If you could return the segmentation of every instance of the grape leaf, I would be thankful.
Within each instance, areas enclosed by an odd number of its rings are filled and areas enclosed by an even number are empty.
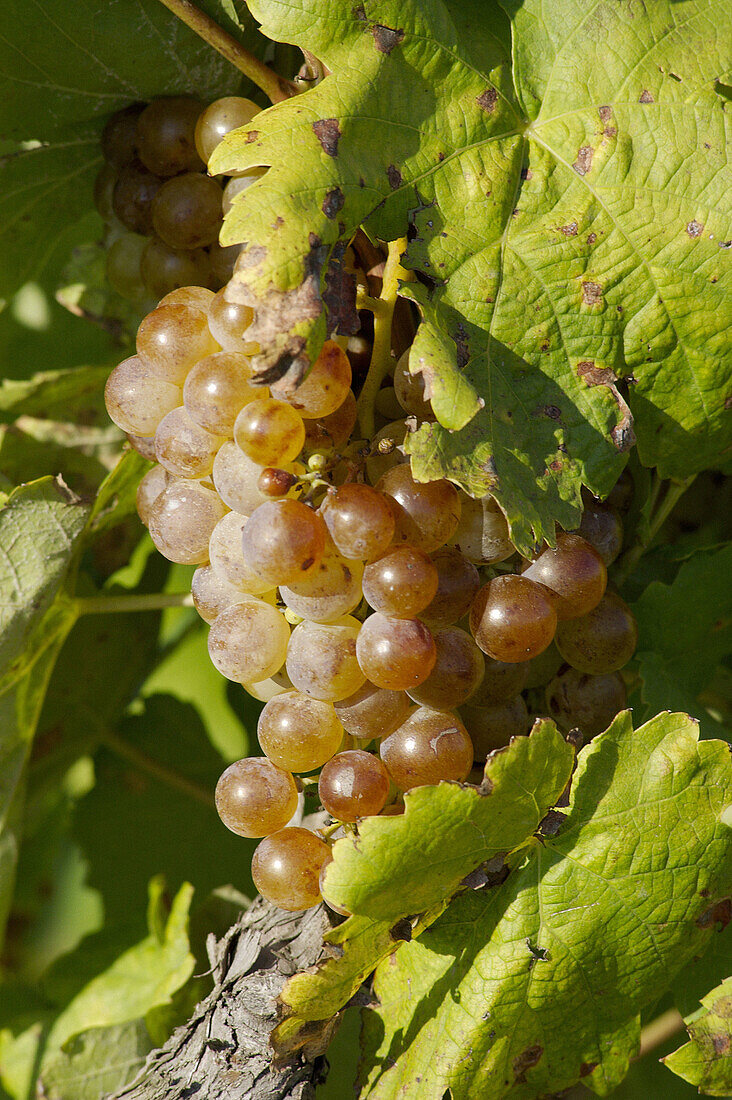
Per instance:
[[[69,369],[40,372],[25,380],[4,379],[0,385],[0,422],[10,423],[21,415],[63,421],[73,421],[87,425],[102,424],[106,427],[109,420],[104,413],[103,388],[113,363],[108,366],[81,366]]]
[[[101,1097],[111,1095],[122,1089],[139,1071],[153,1046],[143,1020],[137,1020],[107,1028],[91,1028],[77,1035],[46,1067],[43,1073],[44,1096],[49,1100],[97,1100]]]
[[[558,1093],[581,1079],[604,1096],[622,1080],[639,1041],[641,1008],[655,1002],[679,970],[710,941],[732,871],[732,844],[726,815],[732,798],[732,763],[726,743],[699,740],[696,723],[684,715],[663,713],[635,731],[627,711],[579,754],[566,820],[555,835],[538,840],[522,865],[497,889],[460,894],[436,923],[377,969],[374,989],[380,1006],[367,1017],[366,1095],[372,1100],[440,1100],[448,1087],[455,1100],[489,1100],[509,1095],[526,1098]]]
[[[229,135],[212,157],[214,171],[270,164],[269,173],[238,199],[225,221],[223,241],[246,243],[230,294],[257,306],[263,369],[291,386],[303,375],[327,332],[321,306],[328,262],[361,225],[383,240],[409,235],[405,264],[420,275],[406,290],[424,312],[409,366],[424,374],[440,424],[423,426],[408,442],[417,478],[448,476],[474,494],[493,491],[507,515],[517,544],[525,553],[537,537],[553,537],[555,519],[570,529],[578,520],[582,482],[603,496],[616,479],[634,437],[628,407],[615,382],[626,377],[643,461],[683,478],[713,462],[732,437],[732,417],[724,407],[731,388],[724,275],[729,228],[724,99],[715,91],[714,77],[725,71],[730,11],[723,0],[659,0],[650,11],[629,0],[600,0],[589,7],[576,1],[506,0],[368,0],[297,0],[286,5],[250,0],[266,34],[313,50],[331,72],[317,88],[259,115],[250,128]]]
[[[728,923],[714,936],[706,951],[698,958],[693,959],[675,979],[672,987],[676,1006],[685,1019],[697,1012],[705,994],[722,980],[724,974],[732,974],[732,924]]]
[[[690,1041],[663,1059],[664,1064],[680,1077],[694,1085],[705,1095],[728,1097],[732,1092],[732,978],[729,978],[702,999],[703,1008],[686,1021]]]

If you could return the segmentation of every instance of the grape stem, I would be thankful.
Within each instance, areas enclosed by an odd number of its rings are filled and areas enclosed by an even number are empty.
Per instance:
[[[297,94],[298,89],[295,83],[280,76],[261,61],[207,15],[188,0],[159,0],[172,13],[225,58],[264,92],[273,104],[283,101]]]
[[[694,481],[694,476],[682,481],[670,481],[665,494],[659,502],[662,480],[658,479],[652,490],[650,499],[652,512],[645,535],[639,537],[637,542],[624,554],[614,578],[616,584],[621,585],[635,569],[644,553],[653,542],[681,497]]]
[[[191,592],[179,593],[158,593],[139,595],[115,595],[91,597],[78,597],[74,601],[78,616],[87,614],[128,613],[159,610],[172,607],[188,607],[193,606]]]
[[[372,354],[368,372],[362,388],[357,407],[357,417],[361,435],[364,439],[371,439],[375,431],[375,400],[384,379],[392,366],[391,345],[392,320],[398,294],[399,280],[409,278],[409,274],[401,265],[401,257],[407,246],[406,238],[400,238],[388,244],[388,253],[384,268],[380,298],[367,307],[374,312],[374,336]]]
[[[641,1032],[639,1053],[633,1061],[638,1060],[665,1043],[684,1027],[684,1020],[676,1008],[671,1008],[646,1025]]]
[[[211,790],[189,779],[178,772],[155,760],[110,730],[100,731],[99,743],[137,770],[192,798],[211,809],[215,808],[213,794]]]

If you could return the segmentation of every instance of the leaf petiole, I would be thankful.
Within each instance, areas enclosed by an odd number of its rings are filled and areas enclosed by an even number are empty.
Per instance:
[[[381,294],[374,312],[374,334],[372,354],[367,376],[364,382],[358,401],[358,422],[362,437],[370,440],[375,431],[375,400],[382,383],[392,365],[391,348],[391,332],[393,315],[398,294],[399,280],[408,278],[408,274],[401,264],[401,257],[407,246],[406,238],[400,238],[388,243],[388,253],[383,273]]]
[[[193,607],[191,592],[180,593],[157,593],[138,595],[114,595],[76,598],[74,602],[78,615],[116,613],[128,613],[159,610],[172,607]]]
[[[652,512],[645,537],[640,538],[626,553],[621,560],[619,567],[614,579],[616,584],[621,585],[634,570],[645,552],[653,542],[681,497],[694,481],[695,475],[683,481],[670,481],[665,495],[659,500],[662,482],[660,478],[653,488],[651,497],[652,505]]]

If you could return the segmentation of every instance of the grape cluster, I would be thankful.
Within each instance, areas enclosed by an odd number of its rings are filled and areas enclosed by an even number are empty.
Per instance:
[[[222,220],[237,195],[262,175],[264,169],[254,169],[236,178],[217,180],[206,174],[205,165],[214,147],[228,131],[246,124],[260,111],[258,105],[242,97],[224,97],[207,106],[188,96],[170,96],[128,106],[110,117],[102,133],[101,148],[105,163],[97,177],[94,190],[95,204],[106,224],[106,276],[111,287],[123,297],[140,306],[155,303],[173,290],[191,285],[219,289],[229,280],[240,248],[219,246],[218,238]]]
[[[588,498],[579,532],[558,532],[555,548],[544,547],[531,562],[518,559],[504,515],[491,495],[475,501],[446,480],[417,483],[402,447],[408,430],[434,417],[420,374],[409,371],[409,350],[400,356],[375,403],[382,422],[372,441],[351,440],[357,420],[351,363],[339,340],[329,340],[306,378],[294,391],[261,385],[253,369],[252,310],[204,287],[188,286],[168,293],[138,327],[137,353],[114,369],[105,388],[108,412],[139,451],[156,462],[139,484],[137,510],[157,549],[170,561],[195,565],[191,588],[195,608],[210,626],[208,649],[215,668],[263,702],[257,733],[263,755],[234,762],[219,779],[215,801],[224,825],[241,836],[261,839],[251,863],[254,882],[263,895],[284,909],[301,910],[319,902],[332,828],[318,832],[300,826],[305,794],[315,793],[336,828],[352,828],[362,817],[403,813],[403,793],[417,786],[476,778],[489,753],[528,731],[533,717],[549,713],[565,731],[577,726],[589,737],[603,730],[626,701],[620,670],[635,650],[636,625],[628,606],[607,586],[607,568],[623,544],[620,510]]]

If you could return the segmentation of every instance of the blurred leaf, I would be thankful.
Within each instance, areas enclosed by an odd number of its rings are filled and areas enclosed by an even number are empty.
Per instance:
[[[69,1041],[63,1050],[44,1067],[42,1079],[45,1097],[49,1100],[95,1100],[115,1093],[132,1080],[143,1064],[153,1045],[143,1020],[137,1020],[107,1028],[93,1028],[79,1034]]]
[[[0,385],[0,421],[10,423],[20,416],[36,417],[44,420],[69,421],[83,426],[101,425],[108,428],[108,419],[104,406],[103,391],[111,366],[80,366],[71,369],[46,371],[34,375],[26,380],[4,380]]]
[[[84,497],[93,497],[105,477],[119,450],[119,433],[113,428],[87,428],[69,423],[41,420],[24,417],[11,425],[0,425],[0,461],[4,475],[17,485],[48,476],[62,477],[73,490]]]
[[[60,286],[56,293],[56,300],[74,314],[101,325],[121,344],[134,342],[135,333],[145,313],[155,306],[156,302],[134,304],[118,294],[111,288],[106,276],[106,261],[110,243],[107,239],[85,244],[76,247],[60,276]]]
[[[729,978],[702,999],[702,1009],[686,1021],[691,1041],[663,1059],[665,1065],[680,1077],[698,1087],[700,1093],[712,1096],[729,1097],[732,1092],[732,978]]]

